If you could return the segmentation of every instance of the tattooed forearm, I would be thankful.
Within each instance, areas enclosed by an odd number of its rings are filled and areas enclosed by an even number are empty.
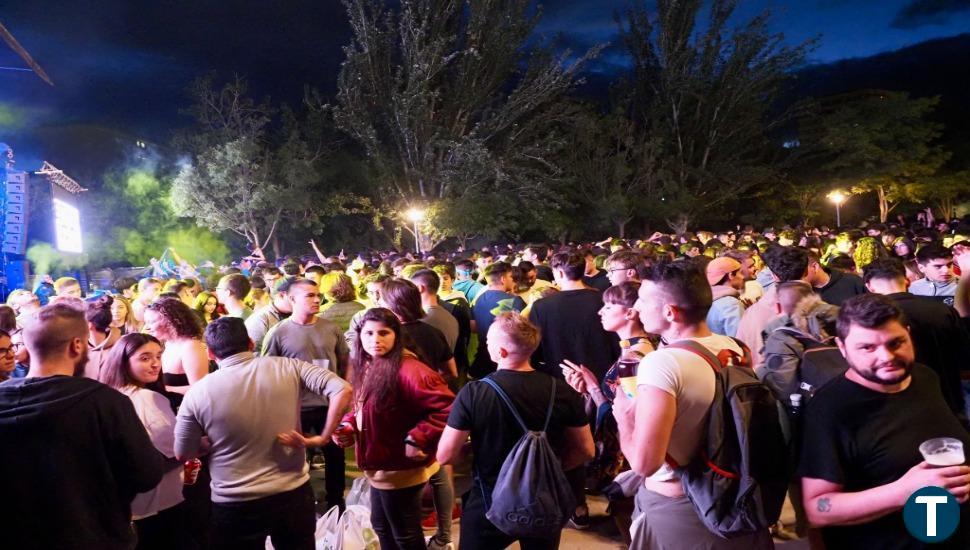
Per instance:
[[[818,512],[827,512],[831,511],[831,504],[829,498],[820,498],[817,502],[817,508]]]

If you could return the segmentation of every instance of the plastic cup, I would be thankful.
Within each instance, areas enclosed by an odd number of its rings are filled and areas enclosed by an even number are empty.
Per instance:
[[[617,368],[617,376],[620,387],[625,392],[628,397],[633,398],[636,396],[637,388],[637,375],[639,363],[639,358],[633,357],[623,357],[618,361]]]
[[[934,438],[924,442],[919,446],[919,450],[927,463],[933,466],[938,467],[961,465],[965,463],[965,459],[962,441],[952,438]]]

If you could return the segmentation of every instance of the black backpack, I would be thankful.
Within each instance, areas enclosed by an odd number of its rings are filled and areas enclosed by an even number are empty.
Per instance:
[[[505,534],[516,538],[531,537],[548,538],[557,536],[575,509],[574,495],[559,461],[547,439],[546,434],[555,403],[556,381],[550,377],[552,384],[551,394],[543,431],[530,431],[508,396],[490,376],[480,380],[493,389],[509,409],[524,433],[509,453],[503,463],[490,495],[486,494],[483,480],[479,477],[486,509],[486,518]]]
[[[817,340],[796,330],[785,327],[778,327],[777,331],[782,331],[796,339],[803,346],[804,350],[797,371],[799,386],[799,391],[803,396],[801,404],[803,408],[808,400],[824,385],[833,379],[843,375],[849,367],[845,358],[836,346]]]
[[[685,492],[705,526],[714,534],[724,538],[738,537],[765,530],[778,520],[788,487],[788,449],[781,430],[777,401],[768,387],[761,382],[750,367],[750,352],[742,342],[735,340],[743,352],[743,357],[726,349],[716,356],[704,346],[693,340],[682,340],[665,346],[692,352],[704,359],[715,372],[715,393],[701,445],[701,453],[688,464],[681,467],[668,456],[666,461],[679,472]]]

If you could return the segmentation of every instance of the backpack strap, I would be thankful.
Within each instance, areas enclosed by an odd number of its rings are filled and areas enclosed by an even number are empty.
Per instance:
[[[751,357],[749,348],[742,342],[733,337],[732,339],[742,351],[740,358],[737,353],[726,349],[717,355],[713,353],[705,346],[691,339],[680,340],[667,344],[665,348],[682,349],[694,353],[708,363],[716,375],[721,369],[727,367],[732,359],[738,359],[740,365],[747,366],[751,364]],[[681,467],[668,453],[665,457],[665,462],[675,470]],[[718,468],[705,458],[706,463],[722,475],[728,476],[733,475]]]
[[[492,388],[506,405],[524,432],[528,432],[530,431],[519,414],[517,410],[508,396],[490,376],[483,378],[480,381],[486,384]]]
[[[724,366],[720,358],[712,353],[707,347],[691,339],[686,339],[670,343],[664,348],[682,349],[693,353],[703,359],[712,368],[715,373],[719,372]]]
[[[550,377],[552,382],[551,395],[546,417],[543,429],[543,433],[547,431],[552,415],[555,402],[557,388],[555,387],[557,386],[555,378]]]

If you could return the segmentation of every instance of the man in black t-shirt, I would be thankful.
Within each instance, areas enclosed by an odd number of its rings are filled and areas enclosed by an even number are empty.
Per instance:
[[[534,365],[536,369],[556,377],[562,377],[560,366],[564,359],[585,365],[601,379],[619,355],[620,350],[617,336],[604,330],[598,314],[603,305],[601,292],[586,286],[583,282],[585,263],[581,254],[564,252],[553,255],[551,262],[555,280],[561,291],[536,301],[533,305],[529,317],[531,322],[538,326],[543,336],[542,342],[534,357]]]
[[[970,466],[929,467],[923,460],[918,448],[923,441],[940,437],[958,438],[970,450],[970,436],[947,406],[940,391],[939,380],[933,371],[915,362],[912,341],[903,321],[903,314],[887,297],[868,293],[845,301],[837,322],[837,342],[850,367],[846,374],[822,387],[808,403],[804,416],[805,420],[799,475],[802,479],[803,501],[809,521],[820,530],[828,548],[918,549],[927,546],[909,534],[903,522],[902,507],[913,492],[927,486],[945,487],[961,504],[961,527],[940,547],[970,549],[970,514],[965,504],[970,493]]]
[[[807,250],[809,261],[807,278],[824,302],[840,307],[844,301],[857,295],[864,294],[867,290],[862,279],[857,275],[843,272],[837,269],[827,270],[821,265],[819,255],[811,250]]]
[[[488,334],[488,353],[499,368],[491,377],[509,397],[528,428],[532,430],[541,430],[545,421],[552,385],[556,384],[556,399],[547,431],[550,442],[560,459],[564,470],[574,469],[592,458],[594,452],[593,441],[580,396],[561,379],[551,377],[532,369],[529,359],[539,342],[539,330],[516,312],[500,314],[491,325]],[[456,398],[446,428],[438,445],[437,460],[444,465],[460,460],[464,444],[470,435],[472,441],[474,482],[468,494],[464,495],[460,547],[464,550],[505,548],[517,540],[498,530],[485,516],[487,509],[485,498],[491,503],[491,492],[505,459],[523,434],[512,413],[492,388],[481,382],[472,382],[463,387]],[[552,539],[520,539],[523,549],[556,549],[559,544],[559,536]]]
[[[595,262],[596,255],[592,249],[586,249],[584,253],[585,270],[584,275],[581,280],[586,285],[602,292],[612,284],[607,275],[607,272],[596,267]],[[553,268],[555,274],[555,266]]]
[[[954,308],[927,296],[917,296],[907,291],[907,283],[905,269],[900,259],[888,258],[873,261],[864,268],[863,278],[868,289],[872,292],[888,296],[903,312],[915,347],[916,361],[934,370],[939,377],[944,398],[952,410],[964,425],[968,425],[965,410],[965,400],[961,383],[961,373],[970,355],[970,333]]]

